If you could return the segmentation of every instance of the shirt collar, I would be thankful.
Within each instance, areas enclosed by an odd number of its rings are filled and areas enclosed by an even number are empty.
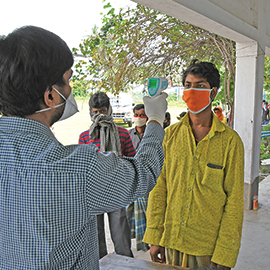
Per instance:
[[[225,127],[224,125],[212,111],[213,120],[212,121],[212,126],[207,137],[210,138],[214,136],[215,132],[221,132],[225,131]],[[182,124],[186,125],[187,127],[190,126],[189,119],[189,115],[187,112],[186,115],[182,118],[181,119]]]
[[[4,131],[17,132],[22,133],[35,134],[49,137],[57,141],[57,140],[51,131],[49,127],[48,127],[44,124],[38,121],[26,118],[15,117],[7,116],[4,116],[0,117],[0,130]]]
[[[212,112],[213,117],[212,128],[211,130],[213,130],[213,132],[221,132],[225,131],[225,127],[224,125],[214,113]]]
[[[189,118],[189,113],[187,112],[180,120],[180,122],[183,122],[181,123],[188,127],[189,125],[190,127]]]

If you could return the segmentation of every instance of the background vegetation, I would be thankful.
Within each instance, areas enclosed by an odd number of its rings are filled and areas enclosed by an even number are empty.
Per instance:
[[[93,30],[82,42],[78,48],[73,48],[74,54],[82,57],[75,65],[74,83],[79,80],[88,82],[87,86],[82,91],[81,95],[87,95],[87,90],[90,89],[108,91],[117,94],[122,91],[126,91],[131,89],[133,84],[146,84],[149,78],[155,76],[163,76],[167,78],[172,86],[181,84],[181,70],[190,63],[191,60],[197,59],[214,62],[222,75],[221,91],[224,92],[217,97],[221,102],[230,104],[233,114],[233,101],[235,66],[235,42],[180,20],[141,5],[137,5],[134,9],[122,9],[118,14],[109,2],[104,7],[103,25],[100,30],[96,27]]]
[[[167,15],[140,5],[133,9],[122,9],[116,14],[114,7],[109,3],[104,3],[103,24],[101,28],[94,27],[91,33],[79,44],[78,48],[73,48],[73,54],[80,58],[75,65],[75,72],[72,80],[73,92],[76,97],[84,98],[88,101],[90,94],[94,91],[100,90],[117,94],[123,92],[131,90],[134,84],[146,84],[148,79],[153,76],[165,76],[169,81],[171,86],[181,85],[181,70],[189,64],[191,60],[196,59],[214,62],[221,74],[221,87],[213,105],[228,104],[233,118],[236,56],[235,49],[235,42]],[[265,56],[264,89],[266,101],[270,101],[270,58]],[[269,139],[263,137],[261,147],[261,159],[270,158],[269,149]],[[184,108],[185,104],[181,101],[176,101],[176,96],[172,92],[168,99],[170,106],[175,105]],[[136,103],[142,102],[143,93],[133,92],[133,98]]]

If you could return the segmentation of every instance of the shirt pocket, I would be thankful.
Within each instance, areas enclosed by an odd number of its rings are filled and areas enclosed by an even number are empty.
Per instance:
[[[224,169],[221,164],[213,163],[215,166],[210,165],[210,166],[205,165],[205,170],[203,178],[201,184],[202,191],[204,198],[207,198],[208,204],[209,209],[211,209],[212,215],[218,219],[220,218],[218,218],[223,211],[223,209],[226,203],[227,196],[225,191],[224,190]]]
[[[210,189],[213,193],[219,193],[224,193],[223,185],[224,179],[224,169],[222,165],[217,163],[207,163],[207,166],[206,164],[205,169],[201,184],[206,188]]]

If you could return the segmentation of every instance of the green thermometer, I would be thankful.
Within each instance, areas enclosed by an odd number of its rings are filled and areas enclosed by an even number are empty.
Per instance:
[[[160,93],[168,87],[168,80],[166,78],[162,77],[152,77],[154,78],[150,78],[148,82],[148,92],[150,96],[151,97],[153,98],[160,94]]]

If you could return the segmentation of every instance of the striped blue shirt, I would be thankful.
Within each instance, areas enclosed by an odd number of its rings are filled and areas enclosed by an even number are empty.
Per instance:
[[[162,168],[164,158],[163,154],[162,143],[164,132],[161,126],[153,123],[148,125],[144,137],[134,158],[128,157],[119,158],[113,153],[99,153],[98,148],[93,145],[76,145],[64,146],[54,137],[49,128],[40,122],[28,119],[2,116],[0,120],[0,177],[1,181],[0,210],[0,269],[79,269],[99,269],[96,215],[126,206],[134,200],[150,192],[154,186]]]

